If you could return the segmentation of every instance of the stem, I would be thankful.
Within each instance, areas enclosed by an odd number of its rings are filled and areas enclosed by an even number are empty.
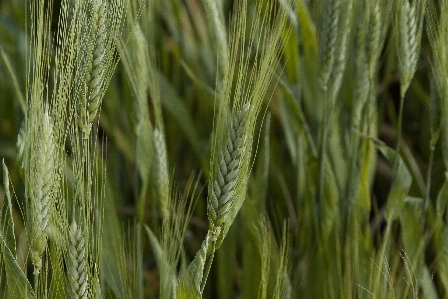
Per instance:
[[[431,182],[432,174],[432,170],[434,155],[435,146],[432,143],[430,147],[430,152],[428,166],[427,174],[426,189],[425,199],[424,206],[424,214],[422,215],[426,215],[427,210],[429,205],[430,197]],[[424,220],[427,218],[423,217]]]
[[[352,122],[351,129],[352,127],[350,146],[351,144],[350,153],[350,160],[351,160],[349,172],[349,177],[347,195],[346,208],[345,215],[343,215],[344,219],[346,215],[350,215],[352,206],[356,201],[356,196],[358,192],[358,188],[360,179],[357,170],[358,163],[364,163],[364,160],[360,161],[357,160],[363,156],[359,157],[361,140],[360,134],[362,123],[362,118],[363,108],[366,104],[371,94],[372,90],[372,83],[369,83],[369,90],[364,98],[360,98],[354,105],[352,115]],[[348,222],[347,225],[349,225],[349,218],[347,218]]]
[[[398,158],[400,153],[402,136],[402,122],[404,105],[405,93],[405,91],[401,93],[400,100],[399,114],[398,121],[398,128],[397,143],[394,161],[393,166],[393,180],[395,177],[398,165]]]
[[[212,240],[212,244],[211,253],[207,255],[207,259],[206,264],[204,268],[204,273],[203,278],[201,284],[201,293],[203,293],[208,276],[211,269],[212,261],[213,263],[214,254],[216,247],[216,241],[214,240]],[[215,240],[215,237],[214,238]]]
[[[141,260],[142,262],[142,250],[141,223],[139,223],[141,222],[137,223],[137,234],[136,239],[137,244],[136,249],[136,257],[137,261],[136,265],[137,269],[136,271],[137,277],[137,291],[136,289],[137,294],[136,298],[142,299],[144,298],[143,293],[143,282],[142,265]]]
[[[391,224],[392,220],[388,218],[387,221],[386,219],[387,224],[385,232],[383,239],[383,243],[381,249],[379,257],[379,260],[377,264],[378,270],[375,276],[374,285],[372,289],[373,290],[380,290],[381,283],[380,282],[380,281],[383,276],[383,279],[387,280],[389,278],[384,273],[388,273],[387,268],[388,268],[387,264],[389,252],[389,246],[391,230]],[[386,285],[387,285],[387,281],[386,280]],[[386,257],[386,253],[387,251],[387,255]],[[386,296],[383,297],[386,298]]]
[[[351,151],[350,155],[351,163],[349,171],[349,177],[347,195],[347,201],[345,205],[346,210],[341,211],[346,215],[350,215],[352,205],[356,202],[356,195],[358,191],[359,177],[357,174],[358,153],[359,153],[360,138],[357,132],[359,128],[359,124],[353,124],[352,129],[352,134]],[[346,224],[349,225],[349,223]]]
[[[144,221],[144,216],[142,205],[143,200],[140,197],[144,191],[142,190],[140,194],[140,178],[137,163],[135,163],[134,170],[135,176],[134,185],[135,203],[137,207],[137,213],[136,236],[136,274],[137,278],[136,285],[136,298],[143,299],[143,288],[142,259],[142,243],[141,228]],[[135,157],[138,157],[138,147],[136,143],[135,150]]]
[[[331,112],[329,108],[330,104],[327,98],[328,92],[325,86],[325,100],[326,104],[324,110],[323,121],[324,125],[323,129],[319,155],[319,185],[317,197],[317,210],[319,215],[322,201],[323,203],[323,197],[325,178],[326,151],[328,140],[329,125],[330,123],[329,119],[330,119]]]
[[[38,294],[38,283],[39,273],[35,271],[34,272],[34,290],[35,294]]]

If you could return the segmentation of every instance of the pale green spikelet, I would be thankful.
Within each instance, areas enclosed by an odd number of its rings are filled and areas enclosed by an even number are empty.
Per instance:
[[[87,108],[89,116],[87,121],[91,124],[99,108],[100,102],[101,90],[104,78],[104,60],[105,52],[104,45],[107,32],[106,21],[107,13],[105,1],[98,1],[94,6],[95,14],[98,19],[92,22],[92,26],[93,40],[95,40],[95,44],[92,61],[91,73],[87,73],[86,83],[88,83],[88,104]]]
[[[116,53],[116,46],[122,26],[123,4],[121,0],[109,2],[102,0],[93,0],[87,6],[84,18],[91,27],[87,32],[82,31],[81,40],[81,61],[79,73],[82,78],[80,83],[78,83],[79,97],[77,111],[78,125],[84,133],[85,137],[89,136],[93,122],[100,109],[101,103],[107,87],[118,60]]]
[[[75,221],[70,225],[69,234],[68,259],[67,264],[70,291],[73,298],[80,299],[84,299],[88,298],[88,269],[86,249],[85,242],[82,231],[82,227],[79,227]]]
[[[403,37],[399,39],[399,56],[401,72],[403,73],[404,81],[403,83],[406,84],[409,79],[408,78],[411,66],[415,62],[416,58],[417,43],[416,40],[416,29],[417,31],[415,16],[415,9],[410,5],[408,1],[405,1],[402,8],[401,19],[402,20],[400,28],[402,28]]]
[[[246,116],[248,105],[240,111],[237,112],[232,122],[230,129],[227,133],[225,146],[220,155],[219,159],[219,163],[208,204],[208,215],[210,230],[222,226],[231,207],[234,193],[238,180],[246,144],[245,130]]]
[[[322,73],[322,82],[325,87],[328,81],[332,71],[333,65],[335,59],[335,55],[336,43],[338,34],[338,30],[340,19],[340,0],[331,0],[329,4],[325,8],[323,22],[322,35],[320,41],[319,47],[320,47],[319,51],[321,63]]]
[[[79,104],[79,118],[78,122],[80,127],[88,134],[90,133],[92,123],[98,111],[101,101],[101,96],[102,84],[104,84],[104,76],[105,42],[107,31],[106,16],[107,18],[106,2],[101,0],[91,2],[91,35],[91,39],[95,42],[91,53],[87,53],[87,69],[85,73],[85,89]]]
[[[30,174],[29,176],[32,187],[29,192],[31,205],[29,212],[28,224],[30,228],[31,248],[30,252],[35,269],[35,273],[39,273],[42,263],[41,257],[46,248],[47,242],[48,228],[50,217],[50,208],[56,180],[55,167],[55,150],[54,146],[52,125],[48,113],[44,112],[41,123],[37,126],[35,144],[36,150],[31,153]]]
[[[378,61],[379,56],[381,53],[381,49],[377,48],[381,45],[381,24],[382,24],[380,7],[377,1],[369,2],[370,6],[370,13],[369,26],[367,26],[367,37],[366,41],[367,45],[366,56],[367,56],[369,73],[371,77],[372,77],[376,69],[376,65]]]
[[[420,49],[422,24],[423,21],[425,4],[422,4],[422,1],[415,1],[411,5],[408,0],[402,0],[398,11],[398,20],[396,26],[398,44],[398,56],[401,85],[401,95],[404,96],[404,94],[408,88],[414,74],[418,61]]]
[[[335,101],[338,93],[341,86],[343,74],[345,70],[347,57],[347,46],[349,39],[351,29],[351,25],[353,2],[352,0],[347,0],[344,2],[345,8],[344,12],[340,16],[341,20],[339,28],[339,31],[342,31],[338,36],[336,43],[336,52],[337,54],[334,59],[332,70],[327,87],[328,92],[327,94],[330,105],[333,105],[332,101]]]
[[[154,146],[156,151],[157,167],[157,186],[158,194],[162,212],[165,216],[167,214],[167,210],[169,193],[169,181],[168,168],[167,153],[164,135],[159,129],[154,129]]]
[[[371,24],[376,18],[370,10],[375,10],[376,5],[372,3],[373,7],[369,6],[364,7],[363,16],[362,20],[359,21],[358,26],[359,29],[356,34],[356,43],[362,45],[366,45],[366,47],[358,47],[357,50],[355,63],[356,69],[356,78],[354,92],[353,123],[353,125],[357,127],[365,101],[367,98],[369,92],[370,84],[369,63],[373,61],[377,51],[375,51],[378,44],[374,41],[375,37],[378,33],[375,28],[375,24]]]

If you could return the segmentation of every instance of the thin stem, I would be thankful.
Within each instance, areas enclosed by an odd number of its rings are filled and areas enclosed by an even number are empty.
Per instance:
[[[387,269],[387,265],[386,264],[388,259],[387,257],[389,252],[391,228],[391,223],[392,221],[389,217],[386,222],[387,222],[387,224],[385,232],[383,239],[383,243],[381,249],[379,257],[379,261],[377,264],[378,270],[375,276],[374,285],[372,289],[372,290],[376,290],[380,289],[381,284],[380,281],[382,276],[385,281],[387,278],[385,274],[388,271],[383,268]],[[387,255],[386,257],[386,253],[387,251]],[[386,285],[387,285],[387,281],[386,281]],[[383,297],[386,298],[386,296]]]
[[[142,189],[140,192],[140,178],[138,174],[138,170],[137,163],[135,163],[134,170],[136,175],[134,182],[134,190],[135,198],[134,196],[135,203],[137,207],[137,213],[136,236],[136,282],[136,298],[143,299],[143,285],[142,262],[141,264],[142,258],[142,225],[144,222],[144,216],[142,205],[143,200],[140,199],[141,195],[144,191]],[[135,149],[135,156],[138,157],[138,147],[136,144]]]
[[[324,110],[323,121],[324,125],[323,129],[319,155],[319,185],[317,197],[317,210],[320,215],[320,206],[323,201],[323,197],[325,178],[326,151],[328,140],[329,125],[330,123],[329,118],[330,120],[330,111],[329,107],[330,105],[327,97],[328,95],[327,89],[325,86],[325,100],[326,104]]]
[[[38,283],[39,273],[35,271],[34,272],[34,290],[37,295],[38,292]]]
[[[358,191],[359,177],[357,174],[357,167],[359,155],[359,151],[360,139],[359,135],[357,131],[359,128],[359,124],[353,124],[352,129],[352,134],[351,151],[350,155],[351,163],[349,171],[349,177],[347,195],[347,202],[345,205],[346,210],[344,211],[345,215],[349,215],[351,211],[351,207],[356,200],[356,195]]]
[[[398,123],[397,142],[396,150],[395,155],[393,166],[393,178],[395,178],[398,165],[398,159],[400,152],[401,148],[402,134],[402,122],[404,106],[405,92],[405,91],[401,93],[400,102],[399,112]]]
[[[204,273],[203,278],[201,284],[201,292],[202,294],[210,271],[214,256],[214,253],[216,249],[216,232],[213,232],[213,238],[210,251],[211,253],[207,255],[207,259],[206,264],[204,268]]]
[[[434,157],[435,145],[434,147],[431,143],[430,150],[430,152],[428,166],[427,175],[426,190],[424,208],[424,214],[422,215],[426,215],[427,210],[429,205],[430,197],[431,182],[432,176],[432,169]],[[427,218],[423,217],[424,220]]]
[[[142,269],[143,265],[141,261],[142,261],[142,235],[141,237],[142,231],[141,226],[141,222],[140,222],[138,223],[137,224],[137,234],[136,239],[137,244],[136,249],[136,257],[137,261],[136,265],[137,269],[136,272],[137,278],[137,294],[136,298],[142,299],[144,298],[143,293],[143,278]]]

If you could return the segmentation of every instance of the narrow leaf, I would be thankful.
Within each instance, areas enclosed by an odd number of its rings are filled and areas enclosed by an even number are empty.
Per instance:
[[[393,220],[398,218],[403,208],[405,199],[409,191],[412,181],[412,177],[410,172],[408,168],[404,162],[401,156],[398,156],[397,167],[396,171],[389,194],[387,200],[386,212],[388,219]],[[393,163],[395,156],[395,151],[383,144],[377,144],[380,151],[386,158],[390,163]]]
[[[7,246],[7,244],[3,236],[0,236],[4,262],[5,264],[6,277],[7,281],[8,291],[10,298],[19,299],[25,299],[36,298],[31,286],[25,275],[15,259],[11,251]]]
[[[2,162],[3,168],[3,180],[6,198],[6,202],[4,201],[1,208],[0,220],[1,234],[4,237],[7,247],[10,248],[12,255],[15,256],[16,254],[16,242],[14,232],[14,223],[12,215],[12,208],[11,197],[9,187],[9,173],[4,161]]]

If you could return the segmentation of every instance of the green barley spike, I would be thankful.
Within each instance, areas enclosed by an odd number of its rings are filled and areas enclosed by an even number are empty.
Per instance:
[[[80,114],[79,124],[82,130],[89,136],[93,121],[100,107],[102,96],[102,90],[104,82],[106,64],[105,60],[106,50],[107,22],[107,12],[106,1],[98,0],[92,4],[92,18],[91,22],[92,26],[91,33],[94,44],[93,51],[87,59],[88,67],[87,71],[85,73],[85,91],[81,98],[82,101],[79,106]]]
[[[330,4],[326,6],[324,16],[322,32],[322,37],[320,41],[320,57],[322,69],[322,82],[325,87],[327,84],[331,74],[336,54],[335,55],[336,47],[336,42],[337,40],[340,15],[340,0],[332,0]]]
[[[55,172],[55,162],[54,160],[55,154],[53,138],[53,132],[50,118],[46,112],[44,112],[42,123],[37,127],[36,151],[32,156],[31,164],[32,170],[30,178],[32,182],[33,188],[30,192],[31,201],[30,218],[30,226],[32,244],[31,253],[32,261],[37,275],[39,273],[42,265],[41,257],[46,248],[47,242],[47,232],[50,214],[49,211],[52,200],[51,198],[56,177]]]
[[[380,44],[381,36],[381,26],[382,24],[380,6],[376,1],[371,4],[371,11],[370,15],[369,26],[367,26],[367,41],[366,39],[367,47],[367,55],[369,74],[372,78],[373,77],[378,60],[378,58],[381,52],[378,48]]]
[[[241,168],[246,142],[245,132],[247,106],[236,114],[231,125],[231,128],[227,134],[225,146],[219,157],[219,165],[213,185],[211,195],[208,206],[208,214],[210,229],[221,227],[224,223],[227,215],[232,205],[234,193]]]
[[[404,0],[401,5],[398,17],[398,21],[397,24],[398,28],[397,32],[398,36],[398,56],[401,85],[401,96],[403,97],[408,88],[416,69],[420,52],[421,34],[425,10],[425,4],[418,2],[410,4],[408,0]]]
[[[78,226],[75,221],[70,225],[69,234],[68,264],[67,265],[71,292],[72,298],[81,299],[88,299],[88,266],[86,260],[86,250],[85,243],[82,232],[82,228]]]
[[[157,155],[157,173],[158,171],[157,180],[157,189],[163,215],[167,215],[168,200],[169,194],[169,183],[168,164],[167,153],[164,135],[161,130],[155,128],[154,133],[154,145]]]

